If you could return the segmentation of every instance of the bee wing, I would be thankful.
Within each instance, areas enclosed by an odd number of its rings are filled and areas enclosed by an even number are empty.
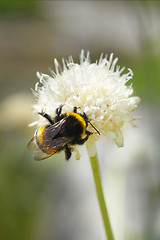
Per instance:
[[[66,120],[66,118],[63,118],[63,119],[48,127],[47,129],[47,131],[50,131],[50,135],[52,139],[53,138],[59,133],[62,128],[63,125]],[[36,138],[38,134],[36,132],[35,135],[32,139],[31,139],[27,145],[27,149],[31,151],[35,151],[39,150],[39,148],[36,141]],[[42,132],[38,133],[41,134],[42,134],[43,131],[45,131],[46,131],[46,130],[45,128]]]
[[[55,150],[61,149],[67,144],[69,143],[74,139],[70,137],[60,137],[56,139],[53,139],[49,146],[49,148]]]
[[[36,136],[35,136],[28,142],[27,147],[27,149],[31,151],[35,151],[39,149],[36,143],[36,138],[35,140]]]
[[[56,150],[51,153],[53,154],[48,154],[44,152],[43,152],[39,149],[36,151],[34,151],[33,156],[34,160],[38,160],[37,161],[46,159],[55,154],[59,152]]]
[[[50,135],[52,139],[58,134],[63,127],[64,122],[65,124],[66,118],[67,117],[64,118],[59,121],[48,127],[47,128],[48,131],[50,131]]]
[[[49,146],[48,144],[48,149],[50,150],[51,154],[48,154],[42,151],[38,148],[38,145],[36,151],[35,150],[33,156],[34,160],[43,160],[50,157],[51,156],[55,154],[60,152],[60,151],[66,144],[70,143],[73,139],[74,138],[63,137],[59,137],[61,138],[54,139],[50,144]]]
[[[45,148],[49,150],[49,153],[46,153],[42,151],[39,147],[37,143],[36,138],[38,134],[36,133],[35,134],[35,135],[30,141],[27,146],[28,150],[34,151],[33,158],[36,160],[42,160],[48,158],[53,155],[60,152],[59,151],[67,144],[69,143],[74,139],[70,137],[64,137],[54,138],[61,130],[63,127],[66,120],[66,118],[63,118],[63,119],[50,126],[46,128],[41,132],[39,134],[42,134],[43,131],[48,131],[49,133],[49,141],[47,141],[43,144],[45,144]]]

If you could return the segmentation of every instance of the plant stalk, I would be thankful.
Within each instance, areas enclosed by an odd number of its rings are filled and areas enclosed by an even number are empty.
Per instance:
[[[114,239],[112,231],[111,226],[107,209],[105,202],[103,191],[101,180],[99,165],[97,157],[97,153],[94,157],[90,157],[90,161],[92,169],[94,179],[96,190],[97,195],[102,216],[105,229],[106,235],[108,240],[114,240]]]

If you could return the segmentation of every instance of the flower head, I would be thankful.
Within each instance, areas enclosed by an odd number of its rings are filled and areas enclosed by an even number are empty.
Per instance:
[[[80,55],[80,64],[73,62],[72,56],[66,61],[62,59],[63,66],[62,70],[56,59],[54,60],[55,66],[55,72],[51,71],[52,76],[51,76],[37,72],[39,80],[35,87],[34,93],[38,102],[34,107],[35,111],[38,112],[44,111],[52,117],[54,118],[56,108],[63,103],[63,112],[72,112],[74,107],[77,107],[79,112],[81,113],[85,112],[90,121],[101,134],[107,136],[112,135],[115,142],[119,147],[123,146],[123,137],[121,131],[121,129],[125,122],[133,123],[135,119],[132,114],[140,100],[139,97],[132,97],[133,90],[132,85],[128,86],[125,84],[132,78],[133,74],[129,68],[127,73],[123,74],[124,68],[116,65],[118,60],[117,58],[113,59],[113,53],[109,57],[101,55],[99,60],[95,63],[90,63],[89,51],[85,57],[83,49]],[[94,141],[99,139],[98,134],[94,134],[89,138]],[[41,117],[38,123],[39,126],[44,123],[45,119]],[[92,126],[88,126],[89,130],[93,131]]]

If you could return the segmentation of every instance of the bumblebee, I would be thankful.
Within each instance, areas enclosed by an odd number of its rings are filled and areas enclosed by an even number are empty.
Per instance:
[[[60,105],[60,107],[56,109],[56,115],[53,120],[48,114],[43,111],[39,113],[42,116],[47,119],[49,123],[45,126],[41,126],[36,132],[34,137],[30,141],[27,146],[29,150],[35,151],[33,156],[35,160],[42,160],[47,158],[64,150],[66,160],[69,160],[72,154],[72,145],[82,145],[88,140],[89,136],[94,133],[87,130],[88,123],[90,123],[92,127],[96,130],[98,134],[100,134],[98,130],[94,127],[88,119],[87,115],[85,113],[81,114],[82,113],[77,113],[77,107],[74,107],[73,112],[66,112],[65,114],[61,114],[63,105]]]

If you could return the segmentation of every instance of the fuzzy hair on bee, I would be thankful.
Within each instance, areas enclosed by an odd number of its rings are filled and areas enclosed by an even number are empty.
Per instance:
[[[56,110],[56,115],[53,120],[48,114],[43,111],[39,113],[42,116],[48,120],[48,125],[40,127],[36,132],[34,137],[30,141],[27,146],[29,150],[35,151],[33,156],[35,160],[42,160],[47,158],[64,150],[66,160],[69,160],[72,154],[72,145],[82,145],[88,140],[89,136],[94,133],[87,130],[88,123],[90,123],[92,127],[96,130],[98,134],[100,134],[98,130],[92,125],[88,118],[86,114],[77,113],[77,107],[74,107],[73,112],[67,112],[61,115],[63,105],[60,105]]]

